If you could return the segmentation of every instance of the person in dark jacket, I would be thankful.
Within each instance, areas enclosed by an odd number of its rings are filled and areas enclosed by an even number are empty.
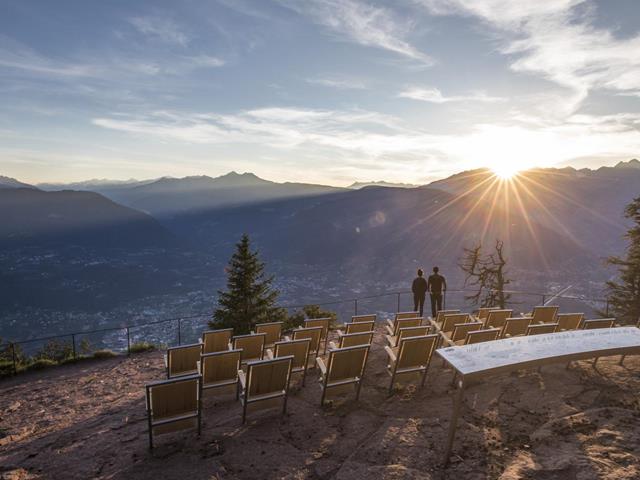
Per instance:
[[[413,281],[412,286],[412,290],[414,297],[414,311],[418,311],[421,318],[423,315],[423,311],[426,294],[428,287],[427,282],[423,276],[423,270],[418,268],[417,275],[418,275]]]
[[[432,318],[436,317],[438,311],[442,309],[442,304],[443,294],[447,289],[446,280],[443,276],[439,274],[439,269],[436,265],[433,269],[433,274],[429,276],[427,283],[427,289],[430,293],[431,302]]]

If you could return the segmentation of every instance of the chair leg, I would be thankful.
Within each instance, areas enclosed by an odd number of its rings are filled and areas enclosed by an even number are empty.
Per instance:
[[[599,359],[599,357],[596,357],[593,362],[592,366],[594,367],[592,368],[595,368],[597,363]]]
[[[321,398],[321,403],[320,401],[321,408],[324,404],[324,403],[326,392],[326,386],[324,385],[323,384]]]
[[[243,423],[244,425],[246,421],[247,405],[246,398],[245,401],[243,404],[242,425]]]
[[[362,379],[359,379],[357,388],[356,397],[356,401],[360,400],[359,399],[362,382]]]
[[[426,368],[425,368],[423,373],[422,376],[421,384],[421,388],[424,388],[428,371],[428,367]]]
[[[236,400],[239,400],[240,388],[240,381],[238,380],[236,384]]]
[[[288,393],[285,393],[284,398],[283,405],[283,409],[282,413],[283,417],[286,413],[287,405],[288,396]]]
[[[307,369],[307,366],[305,366],[304,370],[303,368],[302,384],[303,388],[305,385]]]
[[[393,395],[394,389],[395,374],[396,373],[392,374],[389,389],[389,396]]]
[[[619,366],[622,366],[625,359],[626,355],[622,355],[618,363]]]

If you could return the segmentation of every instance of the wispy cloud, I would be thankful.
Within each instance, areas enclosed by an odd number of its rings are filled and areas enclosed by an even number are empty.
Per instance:
[[[406,38],[408,32],[411,28],[411,21],[407,19],[398,19],[391,10],[385,8],[372,5],[356,0],[307,0],[303,1],[279,0],[282,4],[308,17],[314,22],[323,26],[338,35],[361,45],[380,48],[420,62],[429,66],[434,62],[430,57],[411,44]]]
[[[591,90],[598,89],[621,91],[637,91],[640,87],[640,35],[627,38],[617,38],[610,29],[594,26],[595,5],[589,0],[549,0],[542,2],[514,2],[507,0],[418,0],[434,14],[456,14],[476,17],[493,28],[502,43],[501,50],[504,54],[519,56],[511,65],[512,70],[537,74],[573,91],[571,102],[566,103],[565,115],[570,115],[578,109]]]
[[[172,19],[158,16],[146,16],[144,17],[135,17],[128,19],[129,23],[144,35],[152,37],[169,44],[179,45],[185,47],[190,41],[189,37]]]
[[[481,92],[468,95],[446,96],[438,89],[433,87],[409,87],[398,94],[398,97],[439,104],[454,102],[472,101],[473,102],[497,102],[504,101],[504,98],[490,96]]]
[[[322,77],[318,78],[308,78],[306,82],[312,85],[317,85],[330,88],[340,89],[347,90],[351,89],[360,90],[367,88],[367,83],[361,80],[356,79],[332,77]]]

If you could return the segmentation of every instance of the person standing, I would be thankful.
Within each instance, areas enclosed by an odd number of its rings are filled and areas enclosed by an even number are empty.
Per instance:
[[[443,294],[447,289],[446,281],[445,277],[439,274],[439,269],[436,265],[433,269],[433,274],[429,276],[427,283],[427,289],[430,293],[432,316],[435,320],[438,311],[442,309],[442,304]]]
[[[413,281],[412,286],[412,290],[414,297],[414,311],[418,311],[421,318],[423,315],[423,311],[426,294],[427,288],[428,290],[427,282],[423,276],[423,270],[418,268],[417,273],[417,277]]]

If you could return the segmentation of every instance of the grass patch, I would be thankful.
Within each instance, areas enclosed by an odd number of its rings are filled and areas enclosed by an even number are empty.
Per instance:
[[[99,350],[96,350],[93,354],[93,358],[98,359],[106,359],[115,357],[117,354],[111,350],[107,349],[103,349]]]
[[[56,361],[49,359],[38,359],[30,363],[26,366],[26,370],[39,370],[55,366],[58,364]]]
[[[132,344],[130,347],[130,353],[139,353],[151,351],[155,350],[157,348],[155,344],[147,342],[139,342]]]

